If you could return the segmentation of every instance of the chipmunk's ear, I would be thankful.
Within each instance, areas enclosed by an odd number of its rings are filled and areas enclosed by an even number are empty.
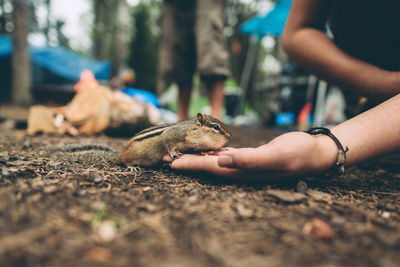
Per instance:
[[[197,113],[197,119],[201,125],[204,125],[205,123],[205,116],[203,114],[199,113]]]

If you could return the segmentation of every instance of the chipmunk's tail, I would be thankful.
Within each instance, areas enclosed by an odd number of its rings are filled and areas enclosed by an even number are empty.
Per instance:
[[[98,163],[118,164],[122,164],[119,156],[119,152],[115,151],[109,147],[105,146],[91,145],[85,145],[81,146],[77,145],[72,145],[59,148],[50,149],[48,155],[50,158],[54,158],[58,160],[70,162],[80,162],[85,164],[92,165]]]

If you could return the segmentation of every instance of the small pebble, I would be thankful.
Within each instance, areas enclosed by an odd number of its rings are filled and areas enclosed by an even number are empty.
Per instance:
[[[390,213],[386,211],[382,213],[382,217],[386,219],[390,217]]]
[[[49,185],[51,186],[46,186],[43,190],[44,193],[49,194],[53,193],[57,191],[57,187],[54,185]]]
[[[78,190],[74,192],[73,195],[74,196],[80,196],[78,197],[86,195],[86,190]]]
[[[24,150],[29,148],[33,146],[32,145],[30,141],[28,140],[26,140],[23,144],[22,149],[24,149]]]
[[[302,193],[306,193],[308,187],[307,184],[303,181],[299,181],[297,184],[297,192]]]
[[[254,216],[254,211],[245,207],[241,204],[239,203],[236,207],[237,212],[240,217],[245,218],[250,218]]]
[[[10,174],[9,170],[7,169],[9,168],[2,168],[2,177],[8,177]]]
[[[7,162],[9,159],[8,155],[4,154],[5,153],[0,153],[0,164],[4,164],[7,163]]]
[[[103,221],[105,222],[101,222],[96,231],[97,241],[101,243],[107,243],[112,241],[116,238],[117,232],[117,230],[114,224],[108,221]]]
[[[93,181],[96,183],[99,183],[103,181],[103,177],[98,174],[95,174]]]
[[[317,239],[324,240],[330,240],[334,237],[334,233],[333,230],[329,224],[317,218],[315,218],[309,222],[306,223],[303,227],[303,234],[309,235]]]

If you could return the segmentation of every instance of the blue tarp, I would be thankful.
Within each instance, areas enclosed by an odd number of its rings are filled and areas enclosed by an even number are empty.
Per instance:
[[[33,64],[41,67],[52,73],[56,74],[73,83],[79,81],[80,74],[83,70],[87,69],[93,72],[97,80],[105,80],[109,79],[110,73],[110,64],[106,61],[97,61],[88,59],[62,47],[52,47],[48,46],[42,47],[37,47],[30,44],[31,59]],[[7,36],[0,36],[0,58],[11,56],[12,46],[11,38]]]
[[[0,58],[6,57],[11,55],[12,50],[12,46],[11,39],[9,37],[5,36],[0,36]]]
[[[291,6],[292,0],[280,0],[275,6],[268,14],[263,16],[257,15],[241,25],[240,30],[243,33],[249,34],[253,34],[257,35],[260,39],[266,35],[270,34],[271,35],[279,36],[282,34],[289,12]]]
[[[120,90],[122,92],[129,95],[134,98],[143,103],[154,105],[155,107],[160,108],[161,106],[158,97],[154,94],[146,90],[144,90],[136,88],[127,87]]]

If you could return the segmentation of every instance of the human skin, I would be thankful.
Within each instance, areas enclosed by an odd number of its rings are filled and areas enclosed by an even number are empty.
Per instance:
[[[292,6],[283,36],[283,46],[290,57],[309,71],[332,83],[365,95],[380,97],[388,100],[370,110],[334,127],[330,130],[340,141],[344,147],[348,147],[346,166],[354,164],[382,155],[400,150],[400,94],[400,72],[388,71],[357,59],[345,53],[335,45],[333,41],[321,30],[326,23],[330,0],[293,0]],[[184,155],[171,163],[171,168],[188,171],[202,171],[231,178],[252,179],[270,179],[324,172],[332,168],[337,160],[338,149],[332,139],[323,135],[312,136],[303,132],[292,132],[281,135],[268,143],[256,148],[229,148],[212,156]],[[168,157],[164,157],[166,161],[172,161]]]
[[[322,30],[327,20],[331,0],[293,0],[292,5],[282,38],[283,47],[291,59],[312,73],[329,82],[365,95],[376,96],[388,98],[400,92],[400,72],[388,71],[357,59],[347,54],[337,47],[334,43]]]
[[[236,179],[249,180],[264,180],[318,173],[330,170],[336,162],[338,151],[336,144],[328,137],[324,135],[313,136],[303,132],[291,132],[279,136],[268,143],[256,148],[228,148],[219,152],[215,155],[201,156],[203,155],[186,154],[171,162],[171,158],[165,155],[164,160],[170,162],[171,168],[184,171],[200,171]],[[340,140],[344,147],[348,147],[346,166],[354,164],[382,155],[397,151],[400,149],[400,95],[397,95],[372,109],[361,114],[331,129],[332,133]]]
[[[221,114],[222,108],[224,104],[224,94],[225,80],[213,80],[215,81],[206,84],[206,88],[211,108],[211,114],[214,118],[221,119]],[[189,116],[189,109],[190,101],[192,90],[192,85],[191,84],[187,85],[179,85],[178,106],[178,121],[188,120]]]

